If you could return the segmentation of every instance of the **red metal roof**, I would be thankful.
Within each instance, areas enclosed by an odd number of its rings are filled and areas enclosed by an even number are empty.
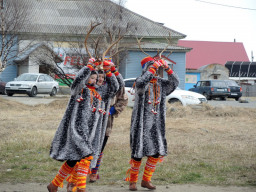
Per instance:
[[[178,46],[193,48],[191,51],[186,53],[186,68],[189,69],[197,69],[201,67],[202,66],[215,63],[224,65],[228,61],[249,61],[249,59],[242,42],[224,42],[202,41],[195,41],[183,40],[179,40],[178,42]]]

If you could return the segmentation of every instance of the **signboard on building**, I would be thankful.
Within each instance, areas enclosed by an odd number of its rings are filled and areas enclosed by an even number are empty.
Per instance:
[[[197,82],[197,75],[187,74],[186,73],[185,79],[185,83],[191,83],[196,84]]]

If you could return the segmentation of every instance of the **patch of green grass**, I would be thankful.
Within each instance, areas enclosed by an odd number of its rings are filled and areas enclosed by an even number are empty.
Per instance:
[[[191,183],[191,182],[193,183],[201,179],[202,175],[200,173],[196,173],[192,172],[193,173],[187,173],[182,175],[181,174],[180,181],[186,183]]]
[[[165,157],[163,162],[158,164],[152,178],[152,182],[163,185],[172,183],[185,184],[193,183],[211,185],[249,185],[256,186],[255,141],[254,136],[256,132],[252,127],[256,124],[255,118],[248,118],[248,113],[239,120],[240,116],[226,118],[221,122],[213,118],[205,117],[200,114],[189,113],[187,110],[187,117],[172,118],[166,126],[167,128],[166,134],[168,145],[169,155]],[[59,102],[51,105],[34,107],[24,107],[23,111],[18,113],[16,103],[13,112],[16,115],[10,115],[6,121],[0,121],[0,182],[13,182],[17,183],[26,182],[33,182],[48,183],[54,178],[60,167],[64,163],[51,159],[49,156],[50,145],[59,121],[60,121],[66,107],[66,103],[63,104],[63,110],[60,110],[63,102]],[[113,132],[104,151],[104,154],[100,169],[100,180],[95,185],[103,185],[126,184],[123,180],[126,176],[126,172],[130,167],[129,163],[130,159],[129,132],[131,109],[127,109],[115,121]],[[144,157],[140,168],[139,181],[142,179],[144,168],[147,158]],[[1,101],[0,103],[0,117],[7,118],[6,112],[2,114]],[[28,114],[32,119],[31,112],[34,119],[27,120]],[[198,127],[202,127],[209,132],[203,131]],[[6,105],[6,110],[10,109],[10,105]],[[200,115],[200,121],[195,119]],[[213,110],[210,108],[204,110]],[[241,125],[241,122],[246,124]],[[60,114],[58,118],[55,117]],[[227,125],[227,127],[221,127]]]

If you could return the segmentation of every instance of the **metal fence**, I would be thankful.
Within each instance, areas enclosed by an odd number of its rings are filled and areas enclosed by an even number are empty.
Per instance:
[[[241,96],[246,97],[256,97],[256,84],[254,85],[241,85],[243,93],[243,95]]]

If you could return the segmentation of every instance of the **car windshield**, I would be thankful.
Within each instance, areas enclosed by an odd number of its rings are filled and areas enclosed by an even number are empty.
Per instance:
[[[216,82],[212,82],[212,86],[215,87],[226,87],[226,85],[224,81],[218,81]]]
[[[125,83],[125,87],[133,87],[133,86],[135,79],[133,80],[126,80]]]
[[[238,84],[234,81],[227,81],[227,85],[230,86],[238,86]]]
[[[39,75],[29,74],[24,74],[20,75],[19,77],[17,77],[16,81],[36,81],[38,76]]]

